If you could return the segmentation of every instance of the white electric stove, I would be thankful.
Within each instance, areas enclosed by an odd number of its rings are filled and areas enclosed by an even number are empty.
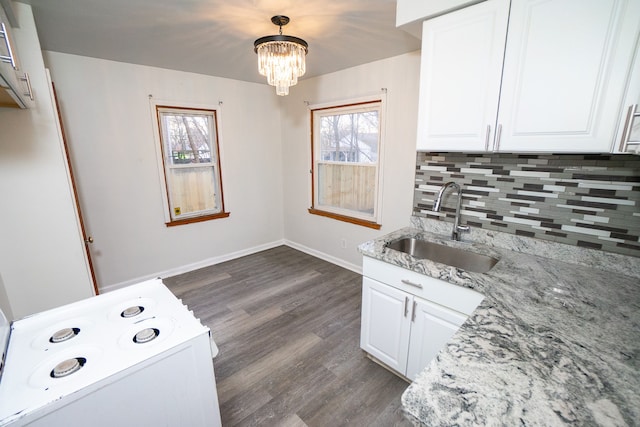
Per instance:
[[[33,315],[11,323],[10,327],[0,311],[0,350],[4,351],[0,382],[0,426],[142,426],[221,426],[212,359],[218,352],[208,330],[166,287],[159,278],[118,290]]]

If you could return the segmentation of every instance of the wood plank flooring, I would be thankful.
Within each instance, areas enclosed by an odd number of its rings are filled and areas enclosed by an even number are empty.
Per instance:
[[[366,358],[359,346],[361,295],[361,275],[285,246],[273,249],[166,279],[165,283],[211,330],[220,351],[214,362],[223,426],[412,426],[402,413],[400,397],[407,383]]]

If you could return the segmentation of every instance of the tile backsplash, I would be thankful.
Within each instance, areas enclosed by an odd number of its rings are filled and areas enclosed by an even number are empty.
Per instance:
[[[417,152],[413,215],[420,217],[437,218],[453,222],[456,198],[453,190],[448,190],[444,197],[441,212],[432,212],[433,203],[439,189],[445,182],[454,181],[461,185],[463,193],[462,222],[476,227],[616,253],[640,257],[640,157],[631,155],[567,154],[478,154]]]

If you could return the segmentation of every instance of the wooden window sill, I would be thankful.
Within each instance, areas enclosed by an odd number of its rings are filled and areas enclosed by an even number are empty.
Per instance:
[[[231,213],[227,212],[222,212],[217,214],[205,215],[196,217],[192,217],[178,220],[175,220],[165,223],[166,226],[169,227],[187,224],[207,221],[212,220],[229,217]]]
[[[333,213],[312,208],[308,208],[308,212],[312,214],[326,217],[349,223],[366,227],[378,230],[381,228],[381,224],[372,221],[368,221],[361,219],[343,215]]]

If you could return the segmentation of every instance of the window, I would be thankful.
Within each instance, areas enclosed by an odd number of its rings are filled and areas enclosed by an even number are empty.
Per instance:
[[[197,109],[155,105],[157,119],[165,192],[167,226],[196,222],[229,216],[224,209],[218,135],[217,109]]]
[[[312,206],[308,212],[377,229],[381,227],[379,220],[379,180],[381,136],[383,103],[381,98],[345,105],[311,108],[312,138]]]

